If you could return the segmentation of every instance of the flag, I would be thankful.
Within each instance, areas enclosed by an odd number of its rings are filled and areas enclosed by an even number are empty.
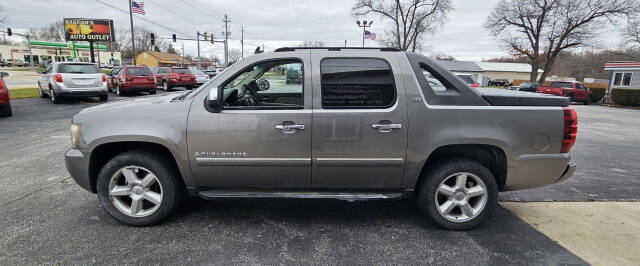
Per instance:
[[[368,31],[365,31],[365,39],[376,40],[376,34],[372,32]]]
[[[142,14],[140,15],[145,15],[146,13],[144,9],[144,2],[136,3],[138,2],[132,1],[132,5],[131,8],[133,13]]]

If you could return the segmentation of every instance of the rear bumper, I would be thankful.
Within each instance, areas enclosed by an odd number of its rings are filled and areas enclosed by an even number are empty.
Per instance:
[[[129,85],[123,84],[120,89],[123,91],[136,92],[141,92],[153,90],[156,90],[156,86],[157,87],[155,83],[151,84],[139,85]]]
[[[85,155],[81,150],[72,148],[65,153],[65,163],[67,170],[78,185],[89,192],[96,193],[91,182],[89,174],[89,160],[88,155]]]
[[[77,87],[69,87],[57,82],[53,83],[55,84],[51,84],[52,89],[54,90],[56,94],[63,96],[69,96],[73,97],[76,96],[80,97],[85,96],[98,96],[107,94],[107,86],[105,82],[103,82],[103,86],[99,86]]]
[[[168,85],[173,86],[193,86],[197,85],[196,81],[177,81],[171,82],[172,81],[168,82]]]
[[[575,173],[576,165],[571,163],[571,156],[567,153],[561,154],[527,154],[519,156],[514,160],[510,161],[507,171],[507,178],[504,191],[509,191],[536,188],[566,181]]]

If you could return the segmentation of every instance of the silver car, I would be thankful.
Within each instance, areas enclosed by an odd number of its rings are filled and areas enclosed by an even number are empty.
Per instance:
[[[59,103],[63,97],[99,97],[100,101],[107,101],[108,99],[106,76],[102,73],[100,69],[96,64],[76,62],[57,62],[48,66],[44,72],[39,72],[43,74],[38,80],[38,87],[40,96],[44,98],[49,97],[53,103]]]
[[[71,126],[72,146],[65,155],[67,170],[81,187],[96,194],[101,206],[117,220],[130,225],[151,225],[159,223],[176,210],[187,194],[208,199],[233,198],[316,198],[352,201],[395,199],[412,196],[427,218],[435,224],[453,230],[470,229],[482,223],[495,207],[499,192],[540,187],[562,182],[572,176],[575,170],[569,152],[575,141],[577,126],[576,115],[567,98],[494,89],[475,89],[425,56],[389,48],[325,48],[282,48],[254,55],[234,64],[197,89],[188,92],[104,104],[83,110],[73,117]],[[286,83],[286,72],[291,69],[300,70],[301,83]]]
[[[210,76],[207,74],[200,70],[195,69],[191,69],[191,72],[196,75],[196,78],[197,86],[199,86],[210,80]]]

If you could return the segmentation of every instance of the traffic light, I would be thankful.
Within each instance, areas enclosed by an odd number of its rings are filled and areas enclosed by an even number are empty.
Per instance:
[[[206,30],[203,35],[204,37],[204,41],[207,41],[208,36]]]
[[[173,42],[176,42],[177,38],[176,39],[176,34],[172,34],[172,38]]]
[[[210,38],[211,44],[214,44],[214,35],[215,34],[211,33]]]
[[[6,31],[8,36],[12,36],[12,29],[11,28],[7,28],[7,30]]]
[[[151,45],[155,45],[155,37],[154,33],[150,33],[150,37]]]

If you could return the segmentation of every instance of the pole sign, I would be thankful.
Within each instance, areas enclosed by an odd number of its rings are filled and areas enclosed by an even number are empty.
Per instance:
[[[65,41],[85,41],[92,42],[96,41],[103,42],[114,42],[114,32],[113,21],[108,19],[98,19],[76,18],[64,18],[65,30]]]

